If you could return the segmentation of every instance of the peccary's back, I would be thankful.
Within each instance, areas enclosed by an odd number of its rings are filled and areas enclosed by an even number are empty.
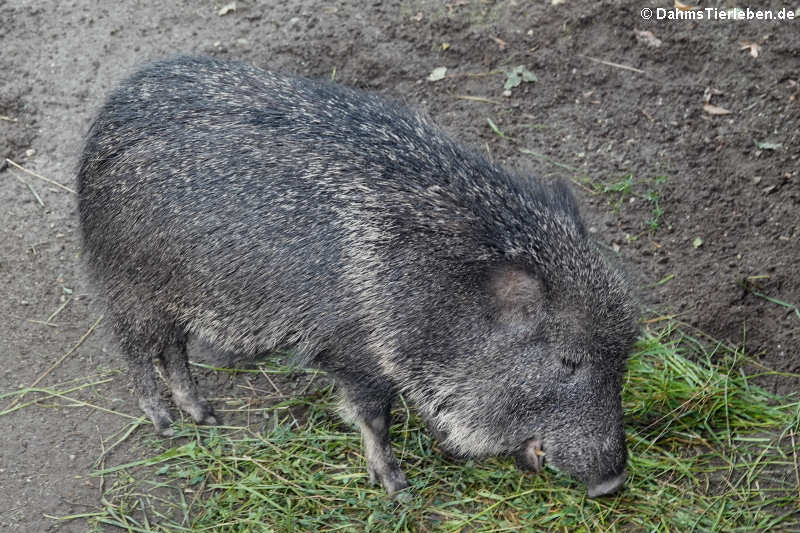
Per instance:
[[[149,66],[126,81],[105,103],[90,131],[78,172],[79,206],[86,251],[96,275],[116,305],[144,307],[208,338],[220,339],[224,348],[252,352],[287,341],[316,350],[325,349],[326,339],[358,336],[365,315],[389,316],[400,302],[404,312],[436,305],[480,305],[471,265],[518,258],[546,278],[570,276],[582,270],[585,235],[572,198],[564,189],[514,177],[458,146],[424,117],[381,98],[339,86],[269,73],[241,64],[196,58],[180,58]]]

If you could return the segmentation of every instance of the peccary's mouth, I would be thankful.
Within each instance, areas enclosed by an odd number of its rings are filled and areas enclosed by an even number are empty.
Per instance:
[[[542,469],[545,462],[545,454],[541,439],[528,439],[521,447],[515,455],[516,462],[521,469],[539,473]]]

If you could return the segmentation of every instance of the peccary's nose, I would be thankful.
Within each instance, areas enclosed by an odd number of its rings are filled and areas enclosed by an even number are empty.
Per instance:
[[[603,481],[595,485],[588,488],[588,496],[591,498],[602,496],[616,492],[624,483],[627,477],[627,471],[623,470],[619,475]]]

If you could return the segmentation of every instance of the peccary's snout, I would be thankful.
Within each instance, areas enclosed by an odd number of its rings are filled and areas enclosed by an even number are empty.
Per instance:
[[[623,470],[621,473],[615,476],[588,487],[588,495],[590,498],[594,498],[614,493],[622,487],[627,477],[627,470]]]
[[[594,405],[599,406],[598,410],[590,409],[575,421],[573,426],[558,427],[556,415],[551,413],[552,419],[545,419],[548,430],[532,431],[533,436],[525,440],[513,454],[518,466],[523,470],[539,472],[545,464],[560,472],[568,474],[583,483],[590,498],[595,498],[615,493],[623,487],[627,478],[627,468],[628,452],[622,417],[622,403],[597,401]]]
[[[586,481],[588,497],[593,498],[611,494],[621,489],[627,479],[627,449],[624,432],[620,426],[618,434],[604,441],[600,449],[600,458],[598,462],[598,476]]]
[[[617,446],[621,445],[621,449],[611,450],[604,450],[603,456],[615,463],[616,468],[611,470],[609,474],[599,478],[580,476],[587,484],[587,490],[589,498],[594,498],[611,494],[618,491],[624,484],[627,478],[627,470],[625,466],[627,453],[623,439]],[[569,472],[573,469],[562,463],[563,457],[556,449],[552,449],[550,454],[544,446],[542,440],[536,439],[527,440],[523,445],[514,455],[518,467],[527,471],[540,472],[548,456],[553,456],[556,461],[554,465],[557,469]],[[604,460],[599,466],[612,466],[609,464],[603,465]]]
[[[622,488],[627,478],[627,450],[625,434],[620,423],[616,431],[609,431],[610,435],[596,444],[589,455],[593,460],[588,464],[590,475],[583,478],[587,488],[587,493],[590,498],[595,498],[614,493]]]

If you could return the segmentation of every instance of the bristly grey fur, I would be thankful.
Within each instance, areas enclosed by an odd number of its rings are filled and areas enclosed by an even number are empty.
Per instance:
[[[595,487],[621,477],[626,460],[620,391],[626,359],[637,332],[634,308],[625,282],[591,245],[568,187],[510,173],[455,143],[426,117],[377,96],[338,86],[264,71],[243,64],[202,58],[182,57],[150,65],[123,82],[111,95],[90,129],[78,170],[79,210],[87,256],[129,363],[139,403],[160,431],[168,433],[171,419],[157,389],[152,361],[160,358],[176,402],[200,423],[217,423],[212,407],[199,395],[186,362],[185,335],[196,335],[221,350],[253,355],[290,344],[307,364],[329,371],[337,380],[351,415],[365,433],[370,475],[394,494],[407,484],[388,443],[389,407],[393,396],[400,391],[416,405],[444,447],[462,455],[516,454],[523,464],[542,449],[548,462]]]

